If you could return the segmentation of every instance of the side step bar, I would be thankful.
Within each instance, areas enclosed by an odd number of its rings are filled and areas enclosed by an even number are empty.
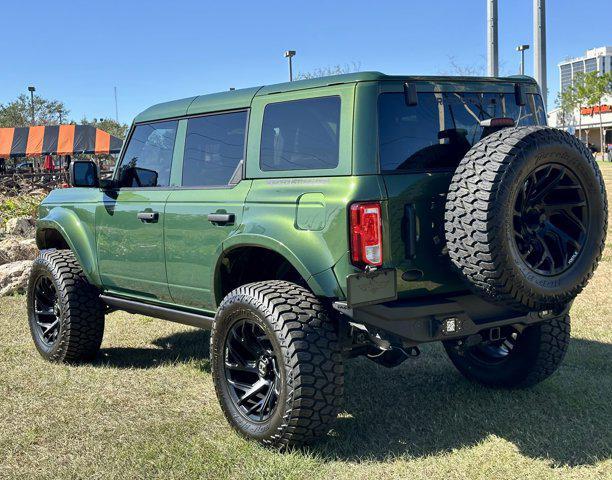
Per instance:
[[[106,295],[100,295],[100,299],[110,307],[135,314],[139,314],[183,324],[210,330],[213,324],[214,318],[210,316],[188,312],[126,299],[118,297]]]

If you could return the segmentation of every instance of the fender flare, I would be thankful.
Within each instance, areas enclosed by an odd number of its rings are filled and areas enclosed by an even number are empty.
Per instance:
[[[36,238],[36,242],[39,249],[46,249],[44,234],[45,230],[55,230],[60,234],[76,257],[86,277],[91,284],[100,287],[101,281],[99,276],[94,238],[94,231],[90,228],[79,218],[75,212],[63,207],[55,207],[50,210],[46,216],[37,220]]]
[[[242,233],[230,237],[223,242],[217,258],[217,262],[211,273],[211,284],[214,290],[213,297],[216,304],[218,285],[218,280],[220,276],[220,269],[222,261],[226,254],[237,248],[244,247],[258,247],[273,251],[285,258],[302,277],[315,295],[327,297],[342,297],[343,293],[339,285],[331,265],[327,268],[313,273],[295,254],[290,248],[281,242],[268,236],[257,234]]]

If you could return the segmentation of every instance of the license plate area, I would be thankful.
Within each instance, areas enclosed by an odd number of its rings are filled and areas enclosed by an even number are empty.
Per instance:
[[[347,306],[351,308],[380,303],[397,299],[397,281],[395,269],[379,269],[372,272],[364,272],[352,274],[347,276]]]

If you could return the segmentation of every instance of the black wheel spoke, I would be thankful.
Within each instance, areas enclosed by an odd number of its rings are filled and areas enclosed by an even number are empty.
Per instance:
[[[568,243],[574,246],[576,249],[580,248],[580,243],[573,238],[565,232],[554,225],[548,220],[545,224],[545,228],[547,232],[555,234],[559,239],[563,241],[563,243]]]
[[[270,384],[264,379],[258,379],[244,394],[239,400],[237,404],[241,405],[243,404],[254,395],[260,392]]]
[[[266,395],[262,401],[261,402],[260,416],[260,420],[263,420],[263,417],[266,412],[266,409],[275,391],[273,387],[274,386],[270,386]]]
[[[564,176],[566,171],[563,167],[560,167],[556,170],[551,166],[543,181],[533,189],[537,192],[534,196],[530,198],[530,201],[535,203],[540,202],[545,198],[547,194],[551,192],[559,183]]]
[[[61,327],[60,320],[60,309],[57,300],[57,294],[54,285],[50,279],[44,276],[37,279],[34,288],[33,296],[34,304],[33,312],[34,320],[34,324],[37,328],[37,334],[41,341],[48,346],[52,346],[59,336],[59,332]]]
[[[247,364],[240,365],[240,364],[228,362],[226,360],[225,365],[228,369],[238,371],[250,373],[257,374],[257,369],[255,366],[251,366]]]
[[[545,239],[539,238],[538,239],[539,244],[541,247],[542,251],[542,255],[535,267],[539,267],[542,266],[545,262],[549,261],[552,266],[553,262],[554,264],[552,255],[546,242]]]

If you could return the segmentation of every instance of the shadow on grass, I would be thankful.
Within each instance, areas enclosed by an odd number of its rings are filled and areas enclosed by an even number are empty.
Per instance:
[[[188,330],[190,331],[179,332],[166,337],[159,338],[153,341],[153,345],[158,348],[123,348],[119,347],[103,348],[98,359],[98,364],[115,368],[154,368],[167,363],[186,363],[192,361],[201,363],[202,370],[209,371],[209,344],[210,332],[203,330]]]
[[[610,372],[612,345],[580,339],[573,339],[563,367],[553,377],[529,390],[495,390],[472,384],[458,374],[447,359],[440,345],[426,345],[419,359],[406,362],[397,369],[386,369],[364,359],[347,362],[344,411],[335,424],[333,433],[310,449],[326,460],[381,461],[400,455],[419,457],[442,453],[475,445],[492,435],[513,443],[522,454],[534,458],[546,458],[556,465],[577,465],[590,464],[612,457],[612,379]],[[118,368],[153,368],[161,364],[194,361],[201,362],[202,371],[209,371],[209,333],[201,330],[189,330],[158,339],[152,343],[159,348],[108,348],[102,350],[101,364]]]
[[[424,354],[431,357],[420,364],[407,362],[397,370],[386,370],[366,360],[359,360],[347,366],[344,413],[334,426],[335,432],[322,443],[314,446],[314,450],[325,458],[358,461],[365,459],[381,460],[399,455],[419,457],[446,452],[474,445],[493,435],[513,443],[522,454],[534,458],[548,458],[555,466],[591,464],[612,457],[612,379],[610,372],[612,345],[574,338],[564,364],[554,376],[529,390],[494,390],[470,383],[457,373],[446,358],[439,345],[427,346]]]

